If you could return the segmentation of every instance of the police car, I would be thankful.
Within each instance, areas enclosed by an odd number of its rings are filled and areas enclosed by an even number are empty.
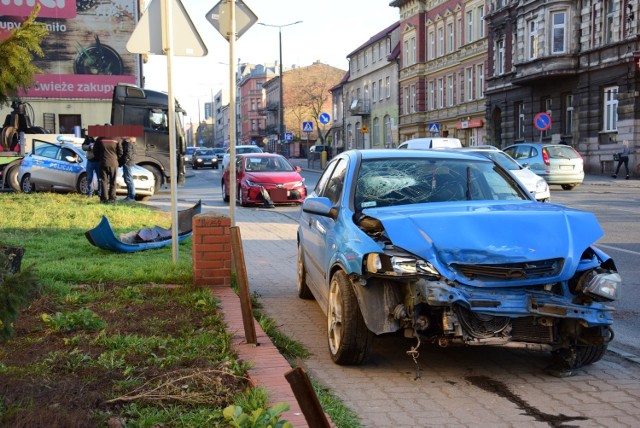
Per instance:
[[[84,194],[88,193],[88,184],[85,170],[87,161],[84,151],[70,143],[53,143],[34,139],[32,143],[32,150],[23,158],[19,169],[18,178],[22,192],[29,193],[36,191],[78,192]],[[153,196],[155,185],[155,180],[153,174],[142,167],[136,165],[133,170],[133,175],[137,200]],[[119,168],[116,185],[118,195],[127,195],[127,190],[122,175],[122,168]]]

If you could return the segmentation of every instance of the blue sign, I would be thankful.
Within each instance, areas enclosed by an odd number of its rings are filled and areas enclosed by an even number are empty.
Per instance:
[[[534,127],[540,131],[548,130],[551,126],[551,118],[549,114],[545,112],[542,112],[535,115],[534,120]]]
[[[330,120],[330,115],[327,113],[321,113],[319,117],[319,121],[324,124],[328,124]]]
[[[284,136],[285,141],[290,142],[294,141],[293,140],[293,133],[291,132],[286,132]]]
[[[313,122],[303,122],[303,124],[302,128],[303,132],[309,133],[313,132]]]
[[[431,123],[429,124],[428,125],[428,129],[430,133],[440,133],[440,124],[438,123]]]

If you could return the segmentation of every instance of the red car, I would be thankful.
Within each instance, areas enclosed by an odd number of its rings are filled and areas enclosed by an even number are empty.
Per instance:
[[[236,163],[237,201],[243,206],[257,204],[272,206],[276,204],[301,204],[307,196],[307,192],[304,182],[304,178],[299,174],[301,168],[293,165],[283,156],[271,153],[248,153],[237,155]],[[229,177],[230,168],[225,168],[222,180],[222,195],[225,202],[230,200],[229,190],[230,186]]]

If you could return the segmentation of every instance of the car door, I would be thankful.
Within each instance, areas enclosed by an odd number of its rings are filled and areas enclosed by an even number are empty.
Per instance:
[[[301,239],[303,243],[303,254],[307,271],[309,286],[314,289],[314,294],[321,302],[324,308],[328,297],[328,275],[333,255],[335,237],[334,233],[335,227],[335,221],[328,217],[305,213],[301,225]],[[344,180],[347,168],[347,160],[340,158],[329,164],[314,191],[314,195],[327,197],[334,207],[339,207],[342,193],[344,189]]]
[[[42,141],[34,141],[31,170],[29,171],[31,178],[31,183],[38,188],[51,188],[56,181],[57,178],[54,169],[54,165],[58,163],[58,158],[60,150],[60,146]]]
[[[55,160],[52,164],[52,169],[51,174],[53,177],[52,187],[56,189],[70,190],[72,191],[76,190],[77,185],[77,181],[83,169],[82,165],[76,160],[69,160],[72,159],[78,159],[82,161],[78,156],[78,154],[69,148],[63,146],[58,152]]]

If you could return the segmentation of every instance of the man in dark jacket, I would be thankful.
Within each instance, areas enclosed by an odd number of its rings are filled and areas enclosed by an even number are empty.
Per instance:
[[[98,157],[100,164],[100,176],[102,187],[101,202],[115,202],[116,198],[116,183],[117,171],[119,164],[119,160],[122,156],[122,145],[117,139],[108,137],[99,137],[96,141],[94,148],[94,152]]]
[[[94,153],[95,139],[89,136],[85,138],[81,148],[86,152],[87,161],[86,168],[88,187],[87,197],[92,197],[95,192],[99,197],[101,193],[100,168],[99,160]],[[94,178],[97,183],[96,189],[94,189]]]
[[[131,201],[135,200],[135,188],[132,173],[133,167],[135,166],[136,150],[135,144],[136,140],[136,137],[124,137],[122,143],[123,154],[120,163],[123,169],[123,178],[127,187],[127,195],[126,199]]]

